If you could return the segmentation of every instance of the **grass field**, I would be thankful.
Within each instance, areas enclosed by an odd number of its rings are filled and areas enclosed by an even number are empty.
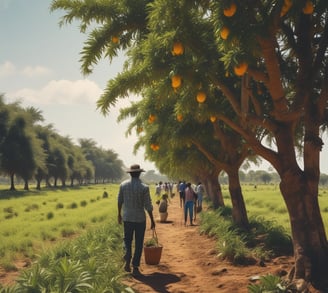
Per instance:
[[[18,258],[22,256],[32,258],[59,240],[65,239],[76,236],[85,230],[98,226],[106,222],[116,220],[117,210],[117,195],[118,185],[91,185],[87,187],[58,189],[44,189],[44,191],[31,191],[27,192],[19,191],[13,193],[8,191],[0,190],[0,257],[2,265],[10,264],[14,258]]]
[[[283,226],[286,230],[290,232],[289,218],[287,213],[287,209],[283,200],[283,198],[280,192],[278,184],[274,184],[270,185],[257,185],[256,188],[252,185],[243,185],[242,190],[248,215],[250,217],[262,217],[267,220],[272,221],[277,223],[277,225]],[[326,187],[325,189],[321,188],[319,191],[319,200],[322,217],[326,230],[328,236],[328,190]],[[229,193],[228,186],[222,186],[222,190],[226,206],[227,205],[231,205]]]

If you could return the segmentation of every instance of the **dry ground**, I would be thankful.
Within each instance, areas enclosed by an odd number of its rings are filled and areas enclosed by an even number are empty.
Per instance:
[[[125,283],[142,293],[151,292],[192,293],[205,293],[220,292],[224,293],[247,292],[247,285],[251,283],[251,278],[255,276],[265,275],[269,273],[275,274],[279,274],[284,271],[288,271],[293,263],[293,258],[289,257],[281,257],[274,260],[261,266],[257,264],[250,266],[234,266],[227,262],[217,259],[215,248],[215,240],[199,233],[199,227],[196,220],[196,226],[184,226],[183,211],[180,207],[178,197],[174,197],[171,201],[168,210],[169,214],[167,223],[161,223],[157,220],[156,229],[158,237],[160,243],[163,247],[161,259],[159,265],[146,265],[143,256],[140,270],[144,276],[138,278],[128,277]],[[151,230],[147,230],[145,239],[152,237]],[[155,218],[159,219],[157,208],[155,204],[154,211]]]

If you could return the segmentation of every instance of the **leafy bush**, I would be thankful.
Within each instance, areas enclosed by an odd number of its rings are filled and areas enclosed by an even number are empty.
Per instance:
[[[64,237],[69,237],[75,234],[74,230],[68,228],[64,228],[63,230],[62,228],[61,235]]]
[[[54,213],[52,212],[48,212],[46,217],[47,217],[48,220],[52,219],[53,217],[54,219]]]
[[[266,220],[262,217],[250,217],[250,223],[252,234],[247,235],[254,241],[254,245],[257,245],[259,241],[263,244],[265,249],[273,252],[275,256],[284,255],[291,255],[293,252],[292,240],[291,237],[283,227],[278,225],[276,222]]]
[[[271,221],[267,221],[260,217],[254,217],[250,219],[250,227],[249,231],[244,231],[237,228],[233,223],[231,217],[230,210],[226,208],[220,208],[216,210],[210,210],[205,213],[201,213],[201,223],[200,232],[208,235],[217,239],[217,248],[219,253],[218,255],[223,259],[227,259],[233,263],[238,264],[254,263],[256,258],[262,260],[267,259],[275,255],[291,255],[293,251],[292,242],[291,238],[284,228]]]
[[[267,292],[278,293],[291,292],[288,289],[287,283],[277,276],[269,274],[270,275],[261,276],[258,284],[251,284],[247,287],[249,293],[258,293]]]
[[[70,204],[66,207],[69,209],[74,209],[78,208],[78,204],[74,202]]]
[[[71,241],[64,242],[60,245],[41,255],[38,261],[33,264],[30,268],[23,271],[19,276],[17,284],[0,290],[1,293],[22,292],[84,292],[88,293],[95,292],[128,292],[133,293],[133,290],[122,283],[122,279],[125,275],[122,268],[122,254],[123,250],[121,238],[121,228],[116,225],[108,225],[105,227],[101,227],[94,231],[90,231]]]
[[[57,203],[56,205],[56,209],[60,209],[64,208],[64,204],[60,203]]]
[[[18,213],[14,211],[14,208],[12,207],[6,207],[8,208],[4,208],[3,210],[5,214],[4,217],[6,219],[10,219],[18,216]]]
[[[25,212],[29,212],[34,210],[38,210],[39,208],[40,207],[36,204],[31,204],[33,205],[29,205],[29,206],[25,208]]]

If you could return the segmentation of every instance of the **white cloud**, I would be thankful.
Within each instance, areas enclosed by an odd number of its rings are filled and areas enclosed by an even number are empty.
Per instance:
[[[99,86],[94,82],[87,79],[82,80],[71,81],[67,80],[53,80],[48,83],[42,88],[40,89],[24,88],[10,95],[16,99],[24,100],[24,104],[32,103],[41,105],[54,104],[95,104],[102,92]]]
[[[38,66],[27,66],[21,69],[17,68],[12,62],[8,61],[7,61],[2,64],[0,64],[0,77],[7,77],[11,76],[18,75],[24,76],[30,78],[38,77],[47,76],[52,72],[51,70],[45,67],[37,65]]]
[[[14,64],[8,61],[4,62],[6,63],[0,64],[0,77],[6,77],[14,75],[16,72],[16,68]]]
[[[51,74],[51,70],[45,67],[40,66],[36,66],[32,67],[33,66],[27,66],[21,70],[21,74],[25,76],[30,78],[43,76]]]

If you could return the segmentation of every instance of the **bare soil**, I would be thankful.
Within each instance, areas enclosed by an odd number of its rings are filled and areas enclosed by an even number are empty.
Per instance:
[[[247,287],[249,283],[256,282],[259,276],[269,274],[281,275],[286,274],[293,264],[294,260],[292,257],[279,257],[267,263],[259,263],[249,266],[234,266],[229,262],[220,260],[217,255],[215,239],[200,234],[197,217],[195,222],[196,226],[184,225],[183,210],[180,206],[178,197],[174,197],[171,201],[168,210],[169,215],[166,223],[160,223],[157,206],[154,207],[154,215],[157,219],[156,228],[156,232],[160,243],[163,247],[159,265],[150,265],[146,264],[143,256],[140,270],[143,276],[137,277],[127,277],[125,283],[141,293],[152,292],[191,293],[203,293],[219,292],[223,293],[242,292],[248,292]],[[147,229],[145,240],[152,237],[152,231]]]

